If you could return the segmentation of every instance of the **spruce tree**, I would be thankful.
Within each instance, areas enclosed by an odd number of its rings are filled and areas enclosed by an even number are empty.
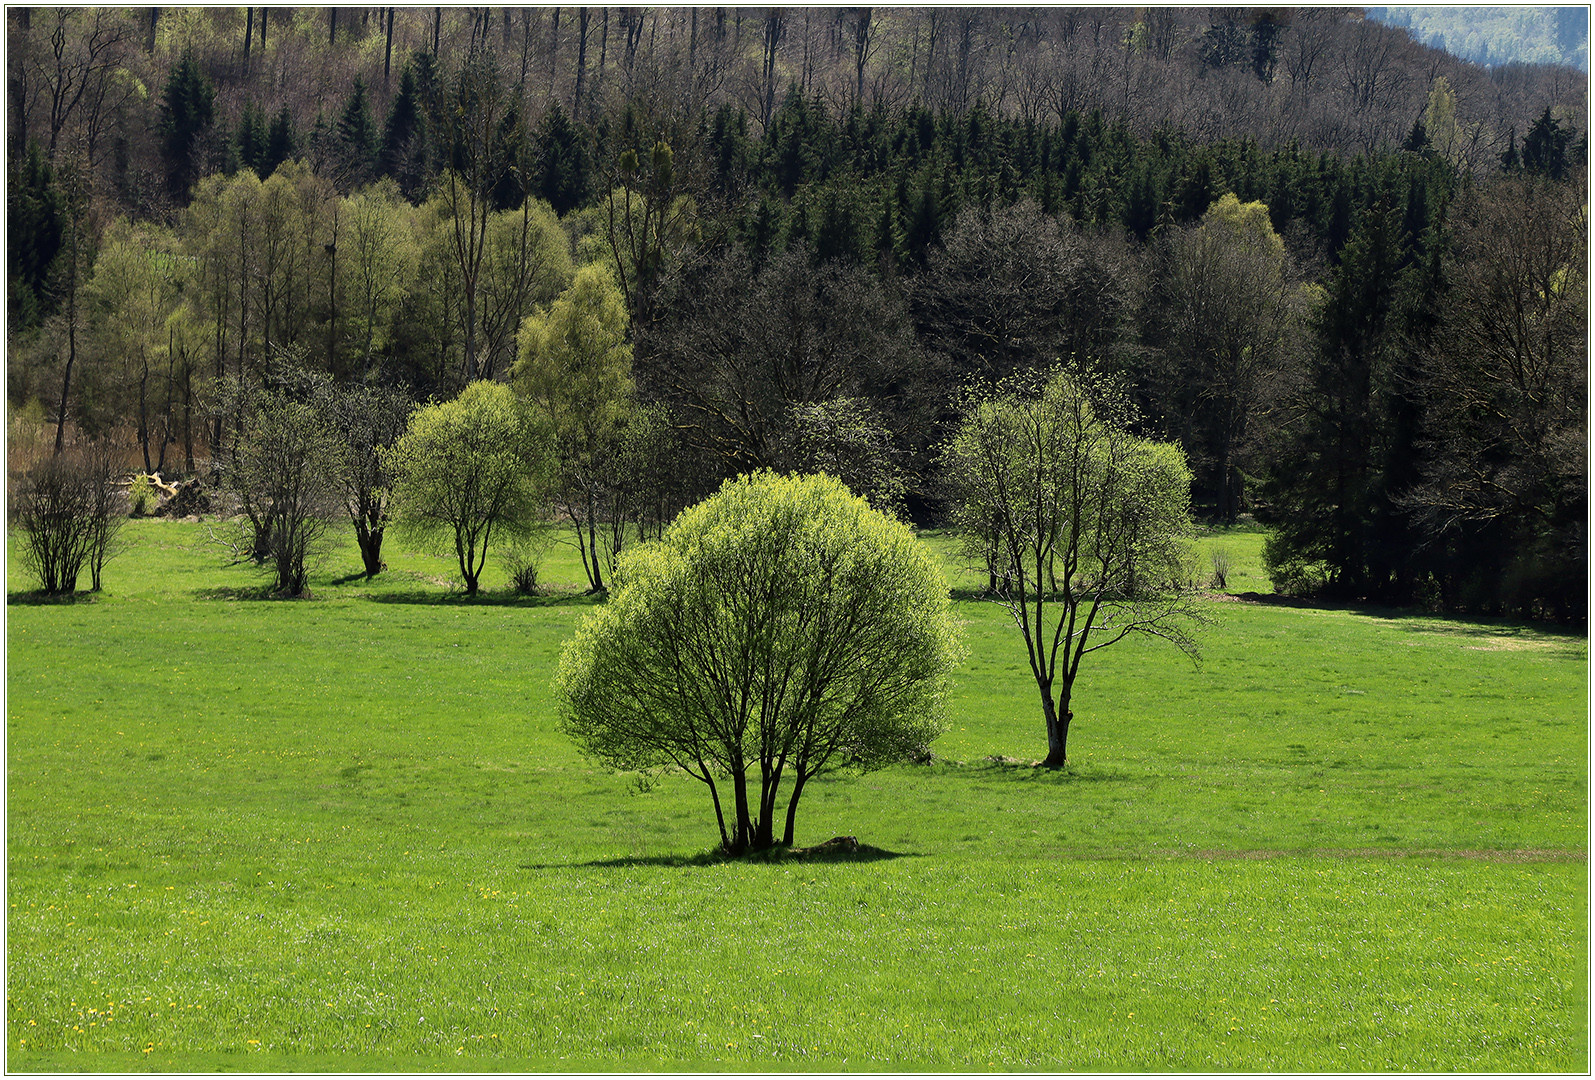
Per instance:
[[[268,175],[284,162],[293,159],[298,148],[298,140],[291,113],[287,104],[283,104],[271,123],[265,149],[263,177]]]
[[[160,125],[162,153],[169,191],[182,198],[194,182],[207,171],[207,162],[195,159],[201,149],[203,137],[213,124],[215,88],[189,52],[185,53],[169,74],[160,111]]]
[[[11,163],[12,176],[7,188],[7,210],[9,309],[13,325],[20,330],[35,327],[57,307],[49,283],[52,269],[63,246],[65,206],[51,167],[37,141],[30,138],[27,155],[20,161]]]
[[[427,128],[419,80],[413,63],[407,63],[402,71],[399,90],[394,97],[384,126],[379,161],[379,174],[393,177],[406,197],[413,199],[418,197],[424,186],[428,175]]]
[[[1531,127],[1522,145],[1522,164],[1525,171],[1546,176],[1553,180],[1559,181],[1566,178],[1568,167],[1568,150],[1572,137],[1572,131],[1561,126],[1551,113],[1548,105],[1542,114]]]
[[[270,175],[270,169],[265,166],[269,136],[265,117],[259,105],[253,101],[247,101],[244,106],[235,138],[235,147],[239,166],[253,169],[262,180]]]
[[[587,135],[572,122],[559,103],[555,102],[540,123],[535,139],[535,164],[533,192],[548,202],[557,214],[563,216],[583,205],[590,196],[592,188],[592,169]]]
[[[369,181],[374,174],[378,144],[376,126],[363,78],[356,75],[351,94],[337,124],[337,134],[340,162],[346,184],[351,188],[360,186]]]

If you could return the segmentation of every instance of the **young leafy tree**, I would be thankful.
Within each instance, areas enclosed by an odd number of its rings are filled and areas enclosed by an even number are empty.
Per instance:
[[[343,236],[338,271],[342,275],[359,362],[353,367],[363,379],[372,376],[377,352],[387,346],[400,319],[400,306],[412,288],[418,252],[409,212],[395,183],[386,179],[344,199],[340,214]]]
[[[136,425],[146,473],[155,469],[151,454],[152,414],[170,339],[168,321],[181,299],[174,239],[164,228],[151,224],[134,225],[119,217],[105,232],[95,264],[95,274],[84,290],[90,330],[104,359],[120,369],[124,379],[136,385]]]
[[[1050,374],[1020,374],[971,399],[957,433],[944,450],[944,467],[969,556],[994,567],[999,584],[994,599],[1009,610],[1022,636],[1040,696],[1048,743],[1046,767],[1065,766],[1073,690],[1085,657],[1137,633],[1163,638],[1194,658],[1198,655],[1192,628],[1202,620],[1184,587],[1183,538],[1189,530],[1190,474],[1178,446],[1138,438],[1128,431],[1128,408],[1112,385],[1055,368]]]
[[[393,477],[394,518],[403,530],[419,536],[442,536],[452,539],[467,595],[475,596],[494,536],[515,534],[534,522],[540,507],[552,455],[552,437],[547,426],[504,385],[477,380],[452,401],[431,403],[413,412],[404,435],[382,456]]]
[[[335,460],[335,478],[342,495],[343,505],[354,527],[367,578],[373,577],[384,568],[381,553],[383,539],[390,517],[393,481],[384,454],[404,434],[413,403],[408,394],[396,388],[359,386],[329,388],[324,401],[340,441]]]
[[[290,597],[304,594],[312,561],[322,551],[339,505],[334,477],[339,448],[336,434],[323,407],[308,394],[307,380],[286,364],[279,363],[268,374],[265,384],[242,378],[232,386],[226,406],[237,422],[223,475],[224,485],[234,493],[253,532],[249,546],[256,561],[269,567],[274,576],[273,592]]]
[[[829,476],[782,477],[763,471],[727,482],[716,495],[683,512],[661,541],[631,549],[622,560],[618,589],[581,626],[562,656],[557,683],[565,731],[590,755],[613,768],[633,769],[675,765],[709,787],[725,852],[737,854],[772,847],[783,784],[791,779],[781,843],[793,842],[797,808],[806,784],[820,773],[846,766],[867,770],[922,752],[938,732],[950,672],[960,651],[944,578],[908,528],[880,514]]]
[[[520,328],[516,384],[552,426],[558,452],[557,499],[574,530],[591,589],[603,591],[605,564],[612,568],[623,537],[602,528],[600,518],[615,516],[604,466],[615,453],[616,434],[632,398],[632,347],[627,341],[628,316],[625,301],[606,266],[591,263],[577,272],[574,283],[547,310],[527,318]],[[614,543],[602,544],[606,536],[614,536]],[[609,547],[602,558],[599,547]]]

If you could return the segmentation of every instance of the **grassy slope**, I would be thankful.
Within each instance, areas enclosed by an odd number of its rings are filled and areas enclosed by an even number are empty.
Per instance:
[[[248,571],[223,568],[195,525],[131,524],[135,548],[107,571],[109,594],[92,603],[8,607],[9,1069],[624,1068],[1587,1069],[1587,641],[1524,626],[1216,602],[1200,670],[1171,650],[1129,643],[1098,655],[1077,698],[1071,772],[1057,776],[987,758],[1040,756],[1043,735],[1021,651],[999,608],[963,603],[971,650],[936,764],[819,783],[799,813],[800,843],[855,833],[879,855],[859,862],[718,864],[702,858],[714,831],[702,788],[678,777],[648,788],[586,765],[555,729],[547,687],[559,646],[589,601],[449,598],[447,560],[393,550],[378,582],[339,579],[359,561],[348,543],[314,580],[315,602],[253,601]],[[1236,559],[1231,591],[1258,591],[1256,532],[1215,537]],[[545,577],[574,583],[580,570],[557,550]]]

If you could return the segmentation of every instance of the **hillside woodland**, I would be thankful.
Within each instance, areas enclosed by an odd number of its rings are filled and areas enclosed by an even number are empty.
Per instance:
[[[1487,7],[1479,6],[1366,8],[1367,16],[1392,26],[1410,28],[1416,39],[1478,64],[1548,63],[1564,65],[1588,73],[1589,9],[1585,5],[1546,7]]]
[[[1250,514],[1274,527],[1268,555],[1278,588],[1295,593],[1583,620],[1585,588],[1587,279],[1586,76],[1564,65],[1472,65],[1349,9],[1063,8],[11,8],[7,8],[8,371],[13,473],[27,450],[108,436],[127,446],[129,468],[204,475],[229,449],[225,384],[274,379],[285,364],[338,384],[399,388],[415,401],[450,398],[475,379],[524,383],[536,342],[585,309],[621,312],[604,355],[631,366],[609,382],[656,434],[627,483],[646,473],[657,509],[683,505],[741,470],[825,468],[877,502],[928,523],[943,515],[938,460],[966,385],[1057,362],[1112,376],[1131,388],[1146,436],[1179,440],[1192,466],[1198,507],[1219,522]]]

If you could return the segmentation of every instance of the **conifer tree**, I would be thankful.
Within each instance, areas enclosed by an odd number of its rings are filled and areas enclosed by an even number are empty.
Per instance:
[[[190,53],[186,53],[171,70],[166,85],[160,112],[160,126],[163,156],[169,190],[180,198],[206,170],[204,161],[196,159],[204,135],[213,124],[215,88]]]
[[[351,94],[337,124],[337,138],[344,182],[348,188],[359,187],[370,180],[374,172],[378,145],[376,126],[363,78],[356,76]]]

